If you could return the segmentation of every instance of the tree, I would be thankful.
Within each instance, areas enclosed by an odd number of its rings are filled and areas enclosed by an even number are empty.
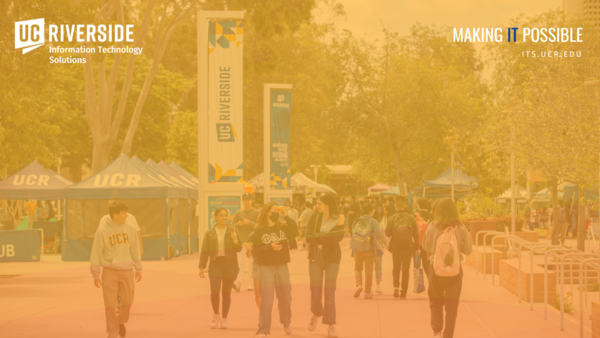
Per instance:
[[[197,126],[198,116],[197,112],[181,111],[176,116],[171,126],[168,136],[168,143],[167,147],[168,151],[168,157],[174,160],[180,165],[194,175],[198,175],[198,130]]]
[[[363,180],[398,183],[401,194],[406,194],[405,183],[409,180],[410,186],[421,182],[425,176],[440,172],[448,164],[440,165],[440,159],[446,157],[447,153],[443,142],[451,127],[459,125],[464,128],[470,128],[477,124],[487,107],[485,86],[481,83],[480,74],[482,67],[472,46],[450,42],[450,31],[416,24],[408,36],[402,37],[386,30],[386,39],[381,49],[371,42],[356,39],[350,35],[340,41],[347,53],[344,60],[345,75],[349,83],[341,110],[339,122],[349,132],[351,140],[347,157],[353,163],[355,175]]]
[[[21,50],[16,50],[14,44],[14,25],[16,21],[27,20],[38,17],[44,17],[47,22],[74,21],[83,23],[89,15],[89,3],[85,2],[74,8],[69,2],[51,0],[45,1],[24,0],[0,2],[0,14],[6,20],[0,20],[0,93],[0,129],[4,130],[2,145],[0,149],[0,169],[3,175],[5,169],[10,173],[17,171],[35,159],[46,167],[55,166],[60,152],[60,143],[57,139],[61,128],[54,123],[56,117],[61,117],[63,112],[58,105],[50,105],[47,103],[56,103],[52,92],[53,80],[58,68],[48,63],[49,55],[47,48],[39,48],[24,55]]]
[[[598,132],[597,101],[592,90],[584,87],[584,81],[598,78],[600,74],[597,68],[600,40],[595,28],[575,19],[567,17],[558,9],[528,18],[520,15],[509,24],[513,27],[566,27],[575,30],[579,27],[583,27],[583,43],[557,42],[544,43],[544,49],[558,52],[561,58],[556,58],[554,54],[548,55],[539,50],[538,44],[530,40],[523,42],[521,34],[517,38],[518,43],[502,44],[490,44],[488,48],[496,65],[494,79],[498,94],[498,102],[512,111],[508,117],[514,138],[514,147],[518,155],[518,166],[530,172],[539,172],[546,177],[553,194],[553,205],[557,204],[557,185],[562,181],[577,183],[580,188],[591,185],[597,186],[597,155],[600,149],[598,142]],[[582,219],[580,217],[579,228],[578,248],[583,249],[585,232]],[[580,51],[581,56],[570,58],[563,57],[565,53]],[[539,51],[537,56],[524,57],[525,54],[535,50]],[[584,201],[579,201],[580,215],[583,216]]]
[[[121,95],[117,101],[117,107],[113,114],[114,95],[117,89],[119,70],[123,57],[121,53],[116,53],[112,62],[108,78],[106,65],[108,57],[104,54],[93,59],[89,53],[85,55],[87,62],[83,65],[85,80],[86,114],[94,143],[92,163],[92,171],[97,172],[107,164],[108,158],[113,146],[117,139],[125,111],[126,105],[130,92],[138,56],[131,53],[127,59],[127,68],[122,84]],[[130,155],[134,136],[137,130],[143,108],[170,38],[182,20],[188,18],[198,10],[198,1],[166,1],[161,3],[159,10],[155,8],[157,0],[149,0],[144,8],[142,3],[127,3],[133,7],[131,12],[141,14],[137,21],[139,29],[134,35],[134,49],[143,47],[153,19],[159,23],[154,32],[155,46],[151,65],[137,99],[123,144],[121,152]],[[116,17],[115,23],[125,25],[124,0],[101,0],[96,16],[98,23],[109,22],[111,18]],[[96,61],[98,74],[97,83],[94,75],[94,65],[92,61]],[[119,48],[123,46],[123,42],[118,42],[115,47]]]

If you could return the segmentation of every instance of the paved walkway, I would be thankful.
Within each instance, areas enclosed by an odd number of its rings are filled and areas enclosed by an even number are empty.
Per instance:
[[[14,278],[0,278],[0,338],[14,337],[105,337],[104,314],[101,290],[95,288],[86,263],[65,263],[57,256],[47,256],[43,263],[0,264],[0,275],[22,275]],[[197,274],[198,255],[194,254],[163,262],[145,262],[143,281],[137,284],[136,300],[128,327],[128,337],[231,337],[254,337],[258,315],[253,292],[244,290],[232,296],[232,308],[229,315],[230,330],[210,330],[209,325],[212,311],[210,305],[208,280],[199,278]],[[485,281],[471,268],[465,265],[462,298],[455,337],[474,338],[503,337],[511,338],[530,337],[579,337],[578,324],[571,316],[566,317],[566,331],[560,331],[558,311],[549,308],[549,321],[544,321],[542,305],[536,304],[534,312],[529,310],[529,303],[519,304],[515,296],[498,286],[492,286],[489,279]],[[337,329],[340,337],[431,337],[429,306],[426,294],[416,295],[409,293],[407,301],[396,300],[391,295],[391,255],[384,255],[384,294],[372,300],[353,299],[354,280],[353,263],[346,240],[343,244],[343,257],[337,292]],[[326,326],[321,324],[311,333],[306,330],[310,312],[306,251],[293,251],[290,268],[293,285],[293,298],[292,337],[326,337]],[[274,325],[270,336],[285,336],[281,325]],[[243,286],[248,285],[246,272]],[[586,330],[585,337],[591,337],[591,333]]]

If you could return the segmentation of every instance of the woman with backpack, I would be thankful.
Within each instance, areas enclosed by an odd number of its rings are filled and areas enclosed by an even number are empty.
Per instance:
[[[298,228],[294,220],[287,216],[287,208],[279,208],[278,204],[274,201],[265,204],[258,217],[254,232],[249,236],[252,244],[252,250],[259,269],[260,299],[259,327],[255,337],[266,337],[270,334],[271,318],[275,292],[277,296],[280,321],[283,325],[286,334],[291,334],[291,286],[288,265],[290,261],[290,245],[298,235]]]
[[[237,256],[237,252],[242,251],[242,241],[239,237],[237,230],[233,227],[227,224],[229,217],[229,211],[224,208],[218,208],[213,215],[216,221],[216,225],[205,233],[201,250],[199,268],[199,274],[200,278],[204,278],[207,264],[209,260],[210,262],[208,273],[211,291],[211,301],[214,315],[210,325],[211,329],[215,329],[220,325],[220,329],[228,329],[227,317],[231,302],[231,291],[239,270]],[[219,315],[220,294],[222,294],[222,316]]]
[[[453,200],[449,198],[444,198],[437,203],[433,217],[433,221],[427,229],[423,243],[423,249],[429,252],[432,268],[428,292],[430,300],[431,320],[431,325],[434,332],[434,338],[441,338],[443,333],[443,338],[450,338],[454,336],[455,325],[462,286],[463,270],[460,262],[462,258],[461,253],[468,255],[472,252],[471,238],[466,228],[459,220],[459,213]],[[444,307],[446,312],[446,322],[444,326]]]
[[[354,226],[351,242],[355,263],[356,290],[354,294],[354,298],[358,298],[363,290],[362,270],[364,265],[365,273],[364,287],[365,292],[364,299],[373,299],[372,290],[372,286],[374,262],[375,256],[382,250],[378,245],[381,236],[378,221],[372,217],[375,211],[371,203],[365,203],[362,207],[361,214],[355,227]]]
[[[339,210],[334,196],[327,193],[319,197],[316,204],[318,212],[313,213],[309,221],[307,227],[306,239],[309,244],[309,251],[308,255],[311,297],[311,308],[312,316],[308,326],[310,333],[316,329],[319,317],[323,317],[322,324],[329,324],[328,337],[338,337],[335,327],[336,319],[335,295],[337,284],[337,280],[341,259],[341,249],[339,244],[344,237],[344,217]]]

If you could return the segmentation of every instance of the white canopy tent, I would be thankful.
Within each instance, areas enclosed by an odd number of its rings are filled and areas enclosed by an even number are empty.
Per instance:
[[[517,194],[516,195],[516,202],[522,204],[526,202],[527,196],[527,192],[526,188],[523,187],[518,184],[515,186]],[[512,188],[508,188],[507,190],[500,195],[496,197],[498,203],[510,203],[510,202],[512,195]]]
[[[337,192],[331,188],[325,185],[320,184],[310,179],[301,173],[295,173],[291,178],[291,182],[292,192],[295,194],[306,194],[312,191],[315,193],[330,192],[337,195]],[[247,182],[251,184],[255,187],[255,193],[264,193],[264,177],[263,172],[255,177]]]

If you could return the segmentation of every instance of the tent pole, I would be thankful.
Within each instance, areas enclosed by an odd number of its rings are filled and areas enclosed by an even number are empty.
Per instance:
[[[511,150],[511,185],[512,189],[511,194],[511,232],[513,236],[515,235],[516,227],[516,197],[515,174],[515,157],[514,150]]]
[[[452,148],[451,155],[451,198],[454,202],[454,152]]]

